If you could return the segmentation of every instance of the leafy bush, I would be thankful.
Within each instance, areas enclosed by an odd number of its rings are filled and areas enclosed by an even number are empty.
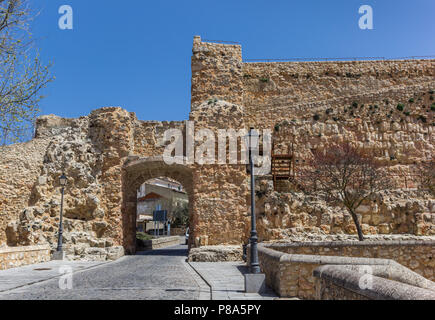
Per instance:
[[[313,117],[314,120],[317,121],[321,118],[320,117],[318,114],[315,114]]]
[[[188,205],[189,204],[185,203],[181,206],[176,208],[171,219],[171,226],[174,227],[185,227],[189,225],[189,212]]]
[[[265,77],[261,77],[263,78],[260,78],[260,81],[264,83],[270,82],[269,81],[269,79]]]
[[[412,99],[409,99],[409,103],[414,103],[415,99],[414,101],[414,98],[410,98]]]
[[[146,233],[142,232],[137,232],[136,234],[136,238],[143,241],[154,239],[152,238],[154,237]]]
[[[275,124],[274,129],[277,133],[278,132],[280,128],[280,125],[279,124]]]
[[[431,106],[431,111],[435,111],[435,104],[434,102]]]
[[[397,105],[397,110],[402,111],[404,110],[404,105],[400,103]]]

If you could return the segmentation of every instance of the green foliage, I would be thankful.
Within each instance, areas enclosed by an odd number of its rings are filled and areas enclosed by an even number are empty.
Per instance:
[[[397,110],[402,111],[404,110],[404,105],[400,103],[397,105]]]
[[[33,45],[33,41],[29,29],[29,23],[33,15],[29,7],[31,2],[27,0],[0,0],[0,144],[6,144],[20,142],[31,136],[33,124],[39,112],[39,103],[42,98],[41,90],[53,79],[50,75],[49,66],[43,65]]]
[[[269,79],[266,77],[261,77],[260,80],[261,82],[265,83],[269,82]]]
[[[182,207],[177,207],[174,211],[171,218],[171,227],[185,227],[189,225],[189,214],[188,203],[184,203]]]
[[[278,132],[280,128],[280,125],[279,124],[275,124],[274,129],[277,133]]]
[[[320,117],[318,114],[315,114],[313,117],[314,120],[317,121],[321,118]]]
[[[432,101],[434,100],[434,96],[432,95],[428,98]]]
[[[407,116],[410,116],[410,112],[408,111],[407,111],[403,113]]]
[[[136,232],[136,238],[143,241],[154,239],[152,238],[154,237],[146,233],[142,232]]]
[[[358,107],[358,103],[357,102],[353,102],[352,107],[357,108]]]
[[[435,111],[435,104],[434,102],[431,106],[431,111]]]
[[[414,103],[415,99],[414,101],[414,98],[410,98],[412,99],[409,99],[409,103]]]

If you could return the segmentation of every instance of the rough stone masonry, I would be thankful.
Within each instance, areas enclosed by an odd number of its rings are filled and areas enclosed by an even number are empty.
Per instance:
[[[169,128],[185,130],[185,121],[160,122],[138,120],[134,114],[118,107],[107,107],[92,111],[89,115],[74,119],[64,119],[54,115],[42,116],[37,120],[35,137],[30,142],[0,147],[0,247],[27,246],[49,244],[53,251],[56,246],[60,204],[59,176],[64,172],[68,178],[65,200],[65,222],[64,245],[69,259],[107,260],[135,252],[136,189],[149,178],[167,176],[182,183],[189,195],[191,247],[224,244],[239,245],[247,242],[249,235],[249,179],[245,165],[166,165],[161,157],[164,149],[163,134]],[[272,129],[278,150],[291,141],[296,145],[300,161],[308,157],[312,148],[321,148],[331,139],[350,140],[369,149],[393,172],[411,172],[414,163],[434,153],[434,116],[435,60],[334,62],[243,63],[241,46],[202,42],[197,35],[193,43],[191,103],[190,120],[199,128],[217,129],[255,127]],[[258,182],[258,190],[263,196],[259,202],[259,240],[283,239],[290,233],[351,234],[355,232],[348,217],[337,208],[332,208],[296,193],[278,192],[271,187],[269,176]],[[409,192],[403,198],[398,190],[373,203],[366,204],[362,210],[364,232],[374,234],[404,233],[418,235],[435,235],[435,201],[432,195]],[[404,113],[395,109],[399,103],[404,104]]]

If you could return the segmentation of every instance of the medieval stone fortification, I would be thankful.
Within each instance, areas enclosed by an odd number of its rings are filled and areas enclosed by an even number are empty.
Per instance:
[[[313,149],[321,148],[332,139],[348,140],[368,150],[396,175],[402,188],[383,195],[360,209],[364,233],[395,238],[399,235],[411,237],[435,235],[435,199],[431,195],[415,189],[419,184],[412,176],[414,163],[435,154],[435,120],[434,116],[435,60],[387,61],[243,63],[241,46],[202,42],[199,36],[193,42],[191,108],[189,119],[194,121],[195,129],[208,128],[215,131],[220,128],[267,128],[272,130],[277,151],[284,150],[290,142],[294,144],[298,162],[303,163]],[[1,147],[0,168],[0,246],[27,246],[49,244],[55,249],[60,206],[59,176],[64,172],[68,177],[65,200],[65,248],[70,259],[115,259],[124,253],[135,253],[136,189],[149,178],[166,176],[181,182],[188,193],[191,216],[191,246],[246,243],[249,236],[249,179],[245,165],[167,165],[162,160],[164,130],[177,128],[185,132],[185,121],[163,122],[138,120],[134,114],[118,107],[108,107],[95,110],[80,119],[65,119],[52,115],[39,117],[35,137],[30,142]],[[351,218],[340,208],[328,207],[313,195],[308,197],[286,188],[274,191],[270,176],[258,178],[257,187],[258,228],[260,240],[291,239],[295,240],[344,238],[355,233]],[[403,110],[396,109],[399,103],[403,104]]]

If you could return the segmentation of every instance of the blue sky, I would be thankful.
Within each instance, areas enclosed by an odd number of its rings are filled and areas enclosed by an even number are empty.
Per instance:
[[[198,35],[205,39],[239,41],[242,45],[244,59],[310,57],[360,57],[369,56],[396,57],[420,55],[435,55],[435,0],[383,0],[375,1],[335,0],[325,1],[315,0],[287,1],[186,0],[182,1],[115,0],[37,0],[32,3],[41,13],[31,27],[43,61],[53,61],[52,71],[56,78],[43,93],[47,96],[41,103],[42,114],[54,113],[66,117],[77,117],[88,114],[91,110],[105,106],[121,106],[136,113],[140,120],[180,120],[187,119],[190,107],[190,61],[193,36]],[[58,26],[58,8],[66,3],[74,9],[74,30],[60,30]],[[363,4],[372,5],[374,13],[374,30],[360,30],[358,26],[359,15],[358,9]]]

